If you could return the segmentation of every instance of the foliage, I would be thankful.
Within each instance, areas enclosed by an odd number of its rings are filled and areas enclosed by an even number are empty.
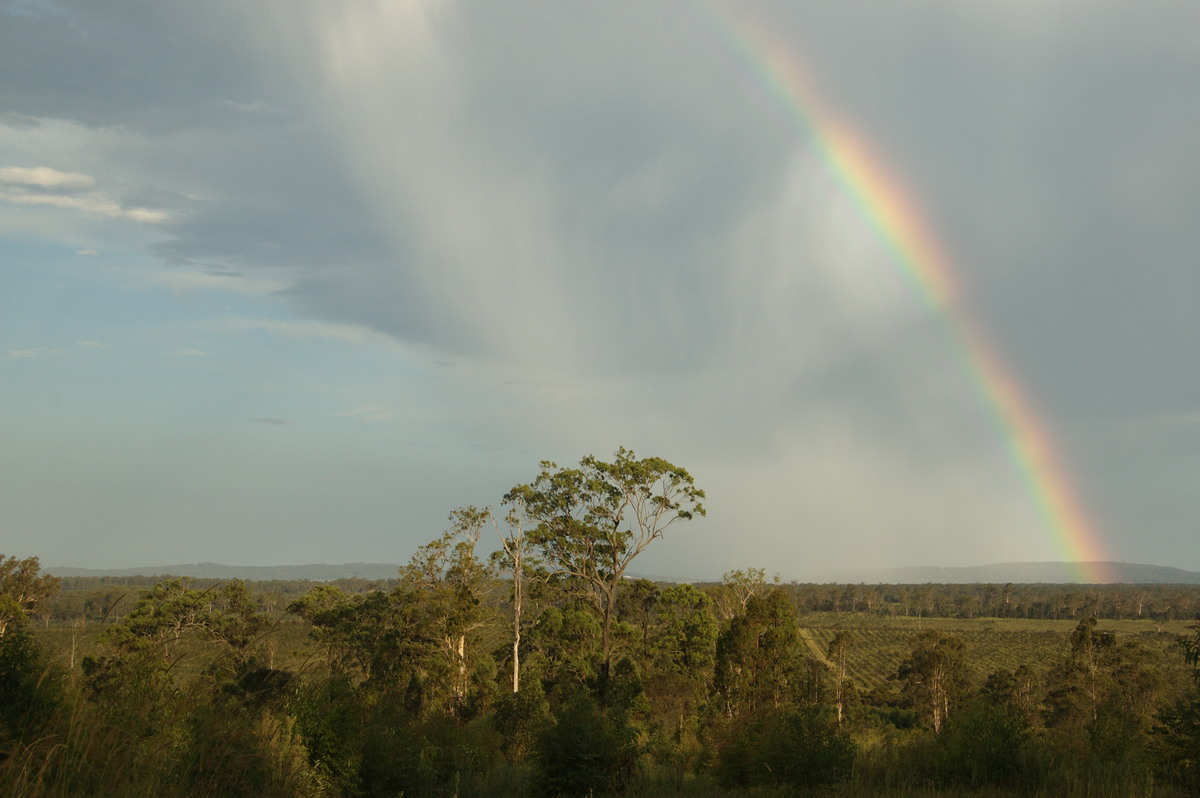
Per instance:
[[[1189,627],[1192,632],[1191,636],[1180,636],[1176,643],[1186,663],[1192,667],[1193,687],[1187,694],[1161,709],[1158,715],[1159,726],[1155,729],[1158,740],[1158,755],[1163,768],[1170,780],[1195,793],[1200,793],[1200,622]]]
[[[753,596],[747,601],[745,615],[734,616],[717,639],[714,686],[726,716],[733,716],[767,710],[775,710],[792,704],[803,694],[805,686],[803,644],[794,607],[783,591],[773,590],[765,594]]]
[[[848,779],[854,761],[856,747],[848,733],[839,729],[835,716],[824,708],[802,707],[781,713],[767,712],[733,725],[727,733],[719,753],[716,768],[717,779],[726,787],[786,786],[806,790]]]
[[[582,796],[622,790],[631,778],[636,767],[637,751],[628,729],[619,725],[587,693],[577,693],[564,702],[554,716],[554,723],[540,735],[537,750],[541,792],[549,796]]]
[[[900,664],[896,672],[896,679],[902,683],[904,694],[935,733],[939,732],[951,712],[967,689],[969,675],[963,654],[964,645],[959,639],[930,632],[922,637],[908,658]]]
[[[1026,746],[1031,738],[1031,727],[1021,713],[1011,711],[1004,700],[985,694],[967,702],[961,709],[948,718],[937,739],[934,768],[937,780],[945,784],[979,787],[984,785],[999,786],[1020,786],[1026,771]]]
[[[605,690],[614,650],[613,625],[623,578],[634,559],[675,522],[707,514],[701,502],[705,495],[686,470],[658,457],[638,459],[632,451],[620,448],[609,463],[590,455],[583,458],[577,468],[560,468],[550,460],[541,462],[542,471],[533,483],[516,486],[505,495],[505,503],[521,506],[536,525],[527,537],[552,567],[588,586],[601,616],[601,694]]]
[[[59,579],[40,573],[40,563],[37,557],[21,559],[0,554],[0,638],[3,638],[9,628],[19,624],[41,604],[59,591]]]
[[[505,694],[498,698],[493,708],[492,722],[501,739],[501,751],[510,762],[524,762],[532,753],[537,741],[549,725],[551,718],[547,701],[539,680],[534,680],[518,692]]]
[[[0,639],[0,751],[8,741],[26,738],[36,734],[43,728],[59,705],[61,688],[58,671],[49,666],[31,634],[24,628],[10,628]]]

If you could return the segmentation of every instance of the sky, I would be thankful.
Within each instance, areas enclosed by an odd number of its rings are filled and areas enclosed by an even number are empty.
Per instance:
[[[461,505],[497,506],[509,487],[534,480],[544,459],[566,466],[625,447],[685,467],[707,494],[707,517],[674,526],[636,561],[639,574],[703,580],[748,566],[802,581],[852,569],[1084,559],[1153,563],[1200,571],[1200,223],[1200,5],[1190,0],[928,0],[843,3],[787,0],[587,0],[577,3],[465,0],[196,0],[0,0],[0,551],[60,566],[123,567],[208,561],[242,565],[407,561]]]

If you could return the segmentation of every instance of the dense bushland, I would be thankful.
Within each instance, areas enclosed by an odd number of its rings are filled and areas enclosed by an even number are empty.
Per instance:
[[[730,617],[719,619],[716,600],[732,587],[626,583],[616,621],[619,657],[601,693],[598,615],[566,579],[538,582],[523,637],[521,690],[511,692],[507,580],[487,577],[475,593],[457,588],[440,596],[403,578],[391,589],[354,593],[328,585],[314,586],[286,614],[265,612],[256,587],[234,583],[203,588],[171,580],[144,591],[123,619],[80,627],[13,624],[0,641],[0,791],[14,795],[575,795],[617,793],[714,795],[813,789],[824,783],[832,795],[959,794],[968,788],[997,794],[1085,795],[1190,794],[1200,760],[1200,688],[1189,681],[1200,629],[1182,637],[1107,621],[1047,622],[1037,629],[1015,620],[946,621],[935,630],[863,613],[802,613],[787,590],[760,583]],[[446,618],[470,625],[482,617],[459,646]],[[76,667],[69,669],[71,636],[76,637]],[[990,668],[1025,656],[1017,667]],[[454,611],[448,597],[471,605]]]

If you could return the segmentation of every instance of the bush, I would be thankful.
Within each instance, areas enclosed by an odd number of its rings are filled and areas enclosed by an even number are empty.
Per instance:
[[[719,750],[716,771],[717,779],[724,787],[737,788],[786,786],[799,789],[808,789],[845,780],[850,776],[857,748],[848,733],[839,729],[831,712],[825,708],[807,707],[780,714],[764,716],[739,727],[734,727]]]
[[[0,637],[0,742],[6,738],[22,740],[37,732],[53,713],[59,702],[59,682],[56,672],[47,667],[36,644],[24,629],[10,627],[6,634]]]
[[[556,714],[554,723],[539,736],[537,754],[543,793],[548,796],[584,796],[599,793],[620,791],[627,784],[636,766],[637,752],[628,729],[620,727],[604,714],[591,697],[581,693],[568,700]]]
[[[936,754],[936,769],[939,782],[977,786],[1014,786],[1023,778],[1025,743],[1029,736],[1028,726],[1022,719],[1000,707],[977,699],[950,717],[937,739]]]
[[[506,693],[496,700],[491,720],[494,728],[501,738],[501,751],[512,764],[522,762],[532,752],[539,737],[550,722],[549,708],[540,681],[532,678],[524,689],[516,693]]]

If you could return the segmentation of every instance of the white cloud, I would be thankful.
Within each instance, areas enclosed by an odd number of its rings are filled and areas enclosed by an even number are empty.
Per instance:
[[[0,192],[0,201],[21,205],[42,205],[65,209],[78,210],[85,213],[113,218],[123,218],[146,224],[159,224],[169,220],[172,216],[164,211],[140,207],[124,207],[103,194],[97,192],[79,195]]]
[[[207,356],[207,352],[199,349],[181,348],[179,349],[173,350],[172,354],[177,356],[194,357],[202,357]]]
[[[111,345],[106,343],[89,340],[85,340],[83,341],[78,341],[77,345],[81,347],[95,349],[111,349]]]
[[[99,254],[97,250],[88,248],[84,249],[77,250],[75,254],[82,256],[96,256]]]
[[[7,351],[10,358],[33,358],[47,354],[53,353],[57,350],[45,347],[39,347],[35,348],[11,350]]]
[[[1,167],[0,172],[0,183],[5,183],[29,186],[34,186],[44,189],[85,188],[91,187],[96,182],[92,177],[76,173],[64,172],[48,167],[35,167],[31,168],[15,167]]]

